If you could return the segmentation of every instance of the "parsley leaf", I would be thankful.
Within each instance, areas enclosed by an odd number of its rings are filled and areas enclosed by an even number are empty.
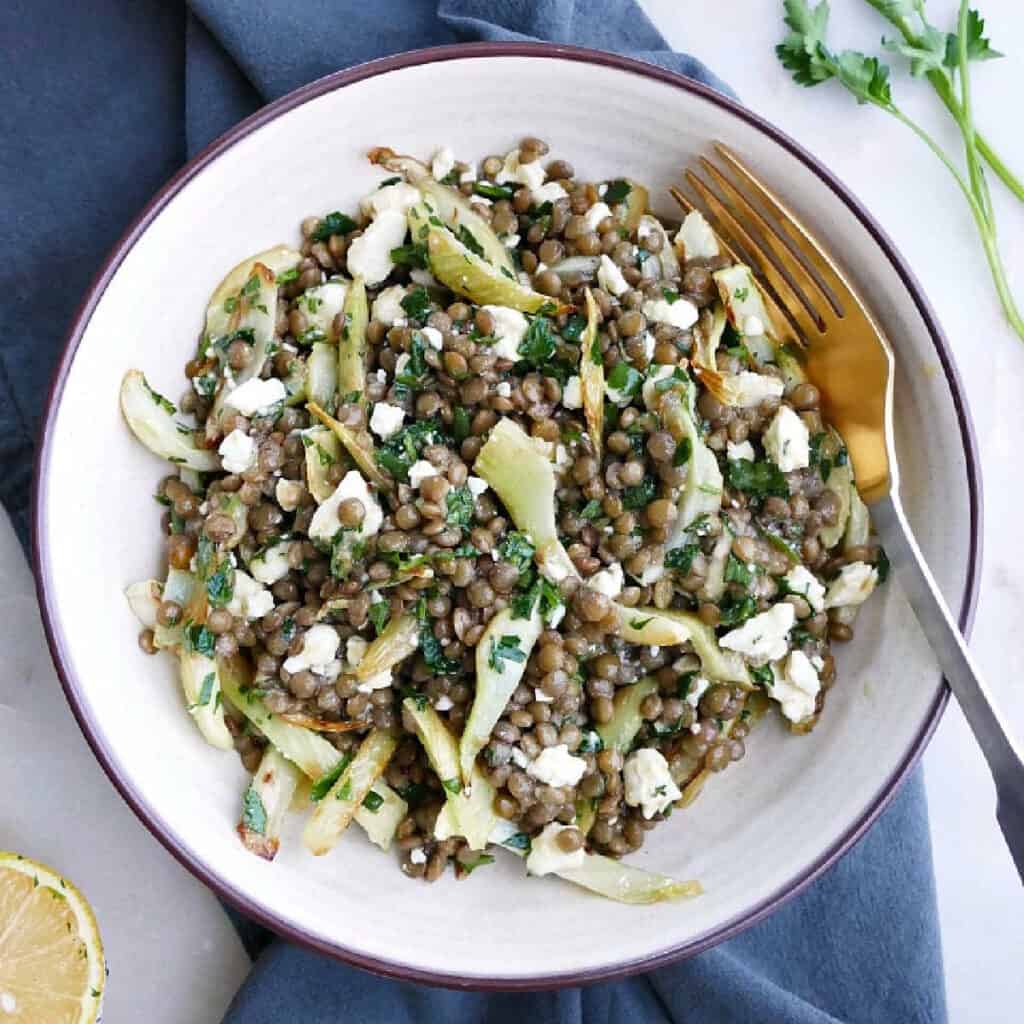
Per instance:
[[[516,567],[521,574],[527,571],[532,567],[535,548],[531,541],[525,534],[515,531],[510,531],[497,549],[503,559]]]
[[[538,314],[532,318],[528,328],[518,346],[518,354],[522,360],[537,368],[542,367],[553,356],[556,345],[556,341],[552,331],[552,325],[549,319]]]
[[[752,570],[743,562],[730,553],[727,559],[724,575],[725,583],[735,583],[748,589],[757,571]]]
[[[496,184],[484,181],[478,181],[474,183],[474,192],[477,194],[493,200],[510,200],[514,193],[514,189],[509,186]]]
[[[748,666],[748,670],[752,681],[757,685],[766,688],[770,688],[774,682],[774,676],[771,668],[768,664],[761,666]]]
[[[378,601],[371,604],[368,612],[368,616],[373,624],[373,625],[378,636],[384,630],[390,618],[390,605],[388,601]]]
[[[784,476],[777,466],[767,461],[755,462],[744,459],[727,461],[727,481],[730,487],[745,492],[758,499],[773,496],[785,498],[789,496],[789,488]]]
[[[578,512],[578,517],[587,520],[595,520],[600,518],[603,514],[603,510],[601,502],[597,499],[592,499]]]
[[[213,658],[215,651],[216,637],[206,626],[196,623],[186,623],[183,633],[187,653],[196,653]]]
[[[446,495],[446,521],[449,525],[467,528],[471,525],[474,512],[474,498],[468,487],[464,485],[463,486],[451,488]]]
[[[634,397],[639,392],[643,382],[643,375],[623,360],[613,367],[607,378],[607,385],[609,389],[614,391],[623,397]]]
[[[234,570],[226,559],[206,581],[206,587],[209,603],[214,607],[223,607],[230,603],[233,597],[234,581]]]
[[[349,217],[338,211],[334,211],[323,217],[312,235],[313,241],[325,241],[333,235],[342,235],[354,231],[358,225]]]
[[[665,563],[666,568],[677,571],[684,574],[689,573],[694,559],[700,551],[699,544],[691,543],[678,548],[671,549],[665,553]]]
[[[462,660],[447,657],[444,653],[441,643],[434,634],[431,621],[427,611],[425,598],[421,598],[417,604],[416,613],[420,623],[420,650],[429,669],[438,674],[444,675],[452,674],[462,669]]]
[[[430,314],[431,302],[428,292],[424,287],[418,286],[403,297],[400,304],[411,320],[425,321]]]
[[[362,806],[372,813],[376,813],[384,802],[384,798],[379,794],[372,790],[367,793],[362,802]]]
[[[318,778],[311,787],[310,796],[312,801],[317,802],[323,799],[348,767],[354,757],[353,751],[343,755],[333,767]]]
[[[650,503],[656,497],[657,487],[655,480],[651,477],[646,477],[639,485],[625,488],[622,494],[621,498],[624,509],[633,510],[641,509]]]
[[[399,265],[422,269],[427,269],[429,265],[426,245],[421,243],[412,243],[394,248],[389,252],[392,263]]]
[[[489,666],[497,672],[504,673],[504,661],[519,663],[526,661],[526,653],[521,649],[519,637],[513,634],[505,634],[498,640],[492,639],[488,662]]]
[[[473,253],[479,257],[484,258],[484,248],[479,242],[473,234],[464,224],[460,224],[455,231],[456,238],[467,248]]]
[[[729,593],[719,602],[720,620],[720,626],[731,627],[739,625],[755,614],[757,610],[756,600],[748,595],[737,598]]]
[[[605,202],[612,205],[622,202],[629,195],[632,190],[632,185],[627,181],[623,179],[619,179],[609,183],[603,197]]]
[[[457,869],[462,877],[467,876],[479,867],[488,865],[494,863],[495,859],[492,855],[484,853],[480,855],[474,860],[467,863],[462,861],[457,862]]]
[[[578,314],[573,314],[568,317],[565,325],[560,330],[561,335],[564,340],[574,343],[578,342],[587,324],[586,318]]]

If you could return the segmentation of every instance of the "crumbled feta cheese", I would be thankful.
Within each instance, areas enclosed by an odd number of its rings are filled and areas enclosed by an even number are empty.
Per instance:
[[[699,721],[695,721],[690,725],[690,730],[691,734],[695,735],[699,734],[702,730],[702,726]]]
[[[554,698],[550,696],[541,689],[536,687],[534,690],[534,698],[537,703],[553,703]]]
[[[562,473],[572,465],[572,458],[566,446],[559,444],[555,444],[555,466],[556,472]]]
[[[301,502],[304,490],[300,482],[289,480],[283,478],[278,480],[275,489],[275,496],[278,503],[283,510],[289,512],[294,511]]]
[[[745,408],[756,407],[767,398],[778,398],[782,396],[784,389],[784,384],[781,379],[749,371],[743,371],[734,375],[724,375],[723,379],[731,388],[735,395],[735,404],[739,407]]]
[[[630,404],[633,400],[633,395],[629,390],[619,389],[611,386],[607,379],[605,381],[605,395],[608,401],[619,407],[624,407]]]
[[[736,443],[729,441],[727,443],[727,460],[732,461],[746,460],[752,462],[756,461],[756,454],[751,442],[747,441]]]
[[[476,206],[489,207],[493,206],[493,201],[487,197],[479,195],[475,195],[470,198],[471,205]]]
[[[488,489],[488,485],[486,481],[481,478],[472,475],[467,478],[466,484],[474,499],[478,498],[482,494]]]
[[[414,488],[419,488],[423,480],[429,477],[439,475],[438,470],[429,462],[425,460],[417,460],[410,468],[408,473],[410,486]]]
[[[521,236],[515,232],[511,234],[505,234],[501,236],[502,243],[508,248],[513,249],[517,247],[521,240]]]
[[[284,577],[290,570],[288,557],[291,547],[291,541],[281,541],[265,550],[261,555],[252,559],[249,564],[251,575],[260,582],[268,585],[272,585]]]
[[[363,210],[376,218],[385,212],[397,212],[404,217],[410,208],[420,202],[422,197],[418,189],[404,182],[397,182],[378,189],[363,199],[360,204]]]
[[[440,330],[433,327],[428,326],[421,329],[420,333],[427,342],[429,346],[437,351],[441,351],[443,347],[443,336]]]
[[[643,817],[648,820],[664,810],[682,795],[671,776],[667,762],[660,752],[652,748],[641,748],[627,758],[623,769],[624,795],[627,805],[642,808]]]
[[[710,682],[705,676],[698,676],[691,681],[687,694],[684,699],[692,707],[696,708],[703,694],[710,687]]]
[[[410,354],[406,353],[402,353],[396,358],[395,369],[395,375],[396,377],[404,373],[407,366],[411,360]]]
[[[377,500],[371,493],[365,480],[358,470],[350,470],[342,479],[333,493],[317,508],[309,527],[308,534],[311,539],[325,542],[329,542],[342,527],[337,513],[341,502],[349,498],[356,498],[362,503],[364,510],[364,517],[361,524],[350,532],[359,537],[367,537],[375,535],[379,531],[383,518],[383,513]]]
[[[406,288],[401,285],[394,285],[382,290],[372,304],[371,312],[372,318],[389,326],[403,326],[406,322],[406,313],[400,303],[406,294]]]
[[[658,558],[651,561],[643,571],[640,577],[640,581],[642,585],[647,586],[651,585],[658,581],[664,574],[665,569],[663,555]]]
[[[225,607],[232,615],[244,618],[250,621],[264,616],[274,607],[273,595],[263,586],[242,570],[236,569],[234,575],[233,591],[231,600]]]
[[[649,645],[649,653],[652,658],[656,657],[660,654],[661,646],[654,645]]]
[[[512,390],[511,382],[504,381],[497,384],[496,388],[496,392],[499,396],[507,398],[511,396]]]
[[[528,328],[528,322],[521,312],[503,306],[483,305],[482,309],[490,314],[494,323],[493,334],[497,341],[487,350],[497,357],[514,361],[520,360],[518,348]]]
[[[459,180],[460,184],[471,183],[475,182],[477,179],[477,172],[476,167],[471,165],[467,170],[460,173]]]
[[[369,694],[376,690],[387,688],[392,685],[392,673],[391,669],[383,669],[383,670],[368,677],[360,681],[357,685],[357,691],[364,694]]]
[[[427,861],[427,856],[422,846],[418,846],[411,849],[409,857],[410,857],[410,862],[417,865],[424,865]]]
[[[283,666],[288,673],[295,674],[307,669],[317,674],[324,674],[330,663],[334,661],[340,645],[340,639],[336,630],[332,626],[321,623],[310,627],[303,637],[303,648],[298,654],[286,659]]]
[[[622,274],[621,269],[605,254],[601,254],[597,275],[598,285],[607,292],[617,297],[629,290],[630,286]]]
[[[561,400],[563,407],[569,409],[578,409],[582,407],[582,403],[581,380],[579,376],[570,376],[562,390]]]
[[[563,825],[552,821],[532,840],[531,851],[526,860],[526,868],[531,875],[540,876],[583,867],[586,855],[582,847],[570,853],[563,851],[557,842],[558,834],[571,826]]]
[[[377,369],[373,374],[376,380],[381,384],[387,384],[387,375],[386,371],[382,369]]]
[[[520,163],[518,148],[509,152],[506,157],[503,166],[496,179],[497,184],[514,183],[520,183],[526,185],[532,192],[540,188],[544,181],[545,173],[540,160],[527,163]]]
[[[765,334],[765,326],[762,320],[756,315],[747,315],[743,321],[742,328],[743,334],[747,336],[761,336]]]
[[[643,302],[642,311],[648,321],[665,324],[682,329],[687,329],[697,322],[699,315],[697,308],[693,303],[684,298],[678,298],[673,302],[669,302],[666,298],[652,300],[648,299]]]
[[[384,402],[376,402],[369,423],[370,430],[383,440],[390,438],[401,429],[405,416],[405,411],[400,407]]]
[[[221,443],[217,451],[222,456],[222,467],[227,473],[238,474],[244,473],[253,467],[256,461],[257,451],[255,440],[236,427]]]
[[[784,405],[780,407],[762,436],[762,443],[767,454],[783,473],[808,467],[810,459],[809,432],[801,417],[790,407]]]
[[[531,763],[529,757],[518,747],[513,746],[511,749],[511,760],[521,769],[526,770]]]
[[[453,152],[450,147],[444,146],[437,150],[433,156],[431,166],[431,174],[437,181],[441,181],[454,169],[455,159]]]
[[[657,343],[653,334],[649,331],[645,331],[642,338],[646,358],[649,362],[653,360]]]
[[[792,722],[800,722],[813,715],[820,686],[819,676],[812,663],[802,651],[793,651],[787,660],[783,672],[778,666],[772,665],[773,681],[771,688],[771,696],[780,704],[783,715]]]
[[[796,565],[784,577],[788,590],[792,593],[803,596],[807,601],[813,612],[819,612],[824,609],[825,587],[804,565]]]
[[[229,392],[223,403],[237,410],[246,417],[250,417],[257,413],[264,414],[286,398],[286,390],[284,384],[280,379],[273,377],[264,380],[258,377],[254,377]]]
[[[386,208],[379,212],[369,226],[350,245],[347,255],[348,271],[355,276],[361,276],[368,287],[376,285],[388,276],[392,268],[391,251],[404,243],[408,226],[405,214],[397,209]],[[385,192],[401,186],[396,185],[380,191]],[[419,198],[418,190],[412,189],[413,193]]]
[[[705,218],[698,211],[692,211],[684,219],[675,237],[675,247],[683,251],[679,254],[683,260],[690,260],[696,258],[708,258],[719,255],[720,251],[715,233]]]
[[[364,656],[369,646],[368,641],[357,635],[353,635],[346,640],[346,660],[349,666],[353,669],[357,668]]]
[[[788,635],[795,622],[795,613],[792,605],[784,601],[775,605],[767,611],[754,616],[740,626],[721,637],[720,646],[735,651],[756,662],[776,661],[784,657],[788,648]]]
[[[557,181],[551,181],[546,183],[532,191],[532,200],[534,204],[538,206],[546,202],[555,202],[560,199],[567,197],[568,193]]]
[[[434,706],[436,711],[444,711],[452,709],[454,707],[454,703],[448,695],[442,694],[435,702]]]
[[[624,586],[624,573],[620,563],[614,562],[609,567],[596,573],[586,581],[588,586],[612,599],[618,597]]]
[[[863,562],[854,562],[843,567],[839,575],[829,585],[824,601],[824,609],[829,608],[860,605],[871,595],[878,581],[878,574],[875,568]]]
[[[580,780],[586,768],[586,761],[569,753],[567,744],[560,744],[543,749],[526,770],[528,774],[542,782],[552,786],[575,786]]]
[[[413,283],[426,288],[431,288],[438,287],[438,282],[431,272],[425,268],[414,267],[409,272],[409,276]]]
[[[584,215],[585,223],[588,231],[593,232],[597,231],[599,225],[603,220],[612,216],[612,212],[606,203],[602,202],[598,202],[591,207]]]

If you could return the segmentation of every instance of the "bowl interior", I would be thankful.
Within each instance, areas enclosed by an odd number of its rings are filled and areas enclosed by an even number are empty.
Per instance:
[[[820,229],[870,298],[899,355],[897,415],[906,502],[923,547],[955,608],[970,585],[971,517],[965,434],[926,322],[872,232],[801,159],[720,103],[649,74],[554,56],[492,55],[401,66],[316,95],[225,146],[166,201],[122,259],[85,325],[47,434],[38,500],[41,583],[56,653],[82,721],[112,774],[155,831],[201,876],[282,930],[365,965],[453,982],[521,984],[603,974],[711,942],[814,872],[875,810],[920,742],[939,706],[939,678],[906,604],[891,585],[864,609],[855,640],[839,656],[839,678],[820,726],[808,738],[791,737],[771,718],[753,734],[745,761],[711,782],[700,801],[651,834],[633,863],[704,883],[706,895],[687,903],[635,909],[606,902],[552,879],[525,879],[522,863],[510,855],[458,885],[449,875],[433,887],[404,880],[395,863],[353,828],[331,855],[315,860],[302,850],[295,818],[273,865],[245,853],[233,830],[246,777],[236,757],[207,747],[187,717],[170,658],[142,656],[135,642],[137,626],[121,594],[127,584],[162,572],[159,514],[151,495],[166,469],[129,437],[117,409],[118,383],[127,366],[144,369],[155,388],[173,397],[183,390],[182,366],[193,352],[208,295],[225,270],[250,253],[297,237],[299,220],[308,214],[349,208],[380,179],[362,155],[374,144],[425,156],[444,143],[466,158],[507,151],[522,134],[539,135],[588,178],[629,175],[647,183],[661,212],[672,213],[666,190],[712,138],[734,147]]]

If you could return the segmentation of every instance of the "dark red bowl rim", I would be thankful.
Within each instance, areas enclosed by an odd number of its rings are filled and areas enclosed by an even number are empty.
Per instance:
[[[808,167],[850,209],[880,247],[909,292],[929,332],[952,395],[964,445],[971,519],[967,576],[959,614],[960,627],[967,632],[973,620],[980,580],[982,496],[975,432],[951,349],[917,280],[883,229],[836,176],[800,145],[764,119],[711,88],[657,66],[602,51],[545,43],[474,43],[421,49],[375,60],[316,80],[266,106],[207,147],[171,178],[142,211],[111,250],[76,313],[51,384],[35,466],[32,509],[34,565],[37,591],[47,640],[65,695],[88,743],[117,790],[149,830],[183,866],[238,910],[289,940],[382,975],[412,981],[478,990],[517,990],[555,988],[618,978],[659,967],[697,954],[744,931],[808,886],[859,840],[892,799],[902,781],[918,761],[939,720],[948,698],[948,688],[941,686],[916,737],[890,777],[860,817],[819,858],[774,894],[706,933],[676,947],[645,957],[595,969],[522,978],[465,978],[455,973],[432,972],[402,963],[378,959],[318,937],[281,920],[223,878],[213,873],[142,799],[131,780],[120,775],[69,666],[65,637],[50,594],[45,492],[54,420],[69,371],[89,319],[121,262],[152,221],[181,188],[229,148],[264,125],[305,102],[338,88],[398,69],[454,59],[506,56],[552,58],[595,64],[658,80],[689,92],[724,109],[766,135]]]

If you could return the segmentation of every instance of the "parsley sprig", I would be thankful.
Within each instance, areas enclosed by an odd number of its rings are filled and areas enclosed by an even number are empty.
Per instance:
[[[961,0],[956,33],[943,33],[926,20],[924,0],[865,0],[899,30],[902,39],[884,41],[885,48],[909,59],[911,75],[928,79],[958,127],[963,140],[968,173],[966,178],[940,144],[896,104],[891,93],[889,67],[876,57],[851,50],[834,52],[827,47],[825,37],[830,12],[828,0],[822,0],[814,6],[807,0],[783,0],[789,34],[775,52],[799,85],[814,86],[831,79],[838,81],[860,104],[870,104],[890,114],[914,132],[940,160],[954,178],[972,212],[1003,312],[1014,331],[1024,341],[1024,322],[1010,290],[998,245],[994,212],[982,165],[983,159],[1020,200],[1024,201],[1024,185],[1011,173],[975,129],[971,95],[969,64],[974,60],[986,60],[1001,56],[984,36],[984,22],[978,12],[968,7],[968,0]]]

